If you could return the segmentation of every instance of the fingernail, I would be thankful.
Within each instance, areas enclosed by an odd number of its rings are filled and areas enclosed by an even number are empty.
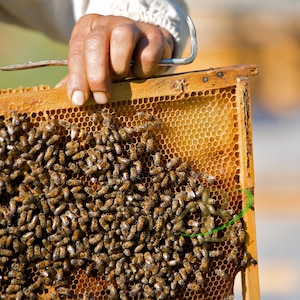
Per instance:
[[[80,106],[84,104],[84,96],[83,92],[79,90],[75,90],[72,95],[72,103],[77,106]]]
[[[95,101],[99,104],[104,104],[108,102],[108,97],[107,93],[103,92],[94,92],[93,94]]]

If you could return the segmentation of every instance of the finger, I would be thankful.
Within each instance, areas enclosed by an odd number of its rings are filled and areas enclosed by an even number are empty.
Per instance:
[[[172,50],[169,45],[170,44],[166,43],[164,49],[162,59],[169,58],[173,57],[172,56]],[[166,72],[166,71],[168,67],[169,66],[159,66],[156,68],[156,72],[155,70],[154,75],[162,74],[162,73]]]
[[[69,44],[69,48],[68,61],[69,72],[67,86],[67,90],[68,96],[71,100],[73,104],[79,106],[83,104],[88,99],[89,95],[89,86],[85,70],[84,48],[85,38],[87,32],[88,24],[89,20],[82,18],[78,22],[74,28],[71,37]]]
[[[126,23],[116,27],[112,30],[110,42],[110,63],[111,67],[112,77],[119,80],[127,77],[130,72],[130,66],[133,53],[136,44],[139,36],[139,30],[134,24]]]
[[[166,30],[162,28],[161,28],[164,38],[164,53],[162,58],[164,59],[167,58],[171,58],[173,54],[174,46],[174,41],[172,35]],[[164,73],[167,69],[169,67],[165,66],[160,66],[157,70],[155,74],[160,74]]]
[[[84,51],[86,68],[86,74],[90,89],[92,91],[95,101],[100,104],[106,103],[108,99],[111,88],[111,82],[109,64],[109,54],[110,32],[110,28],[101,22],[98,22],[92,29],[86,38]]]
[[[146,31],[144,31],[144,35],[140,39],[137,44],[137,46],[134,55],[134,63],[132,71],[135,76],[139,78],[144,78],[149,77],[156,73],[158,66],[159,61],[160,61],[164,54],[165,42],[163,35],[161,31],[158,27],[151,26],[151,28],[146,27]]]

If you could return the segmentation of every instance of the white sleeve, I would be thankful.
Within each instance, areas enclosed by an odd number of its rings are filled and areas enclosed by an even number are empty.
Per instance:
[[[179,56],[182,54],[188,34],[188,27],[186,21],[187,11],[187,7],[184,0],[73,0],[75,20],[78,20],[83,15],[91,13],[97,13],[103,15],[107,15],[124,16],[136,21],[140,21],[157,25],[169,31],[174,38],[175,46],[174,56]]]

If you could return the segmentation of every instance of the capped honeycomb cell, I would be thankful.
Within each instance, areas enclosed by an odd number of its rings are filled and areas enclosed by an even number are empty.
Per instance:
[[[154,78],[144,81],[127,81],[113,84],[112,99],[107,105],[96,105],[91,98],[84,107],[75,107],[68,101],[64,88],[52,89],[45,87],[1,91],[0,132],[0,293],[3,299],[24,299],[36,297],[40,299],[203,299],[232,299],[236,274],[242,271],[247,299],[258,299],[257,268],[253,207],[253,176],[251,118],[248,77],[257,73],[255,66],[237,66]],[[182,89],[175,88],[183,81]],[[222,71],[222,78],[216,75]]]

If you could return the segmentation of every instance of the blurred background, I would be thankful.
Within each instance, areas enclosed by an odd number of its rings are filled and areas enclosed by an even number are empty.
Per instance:
[[[251,78],[251,94],[253,118],[253,135],[255,174],[255,200],[258,255],[261,297],[262,300],[277,300],[281,299],[292,300],[300,299],[300,170],[300,1],[296,0],[205,0],[187,0],[197,31],[199,49],[197,59],[190,65],[178,68],[176,72],[196,70],[242,64],[256,64],[260,70],[260,75]],[[33,61],[52,59],[63,59],[67,57],[67,46],[52,41],[38,33],[0,23],[0,35],[2,39],[0,51],[0,65],[5,65]],[[43,69],[0,73],[0,89],[43,84],[54,86],[67,72],[66,67],[49,67]],[[241,291],[237,283],[235,299],[241,299]]]

